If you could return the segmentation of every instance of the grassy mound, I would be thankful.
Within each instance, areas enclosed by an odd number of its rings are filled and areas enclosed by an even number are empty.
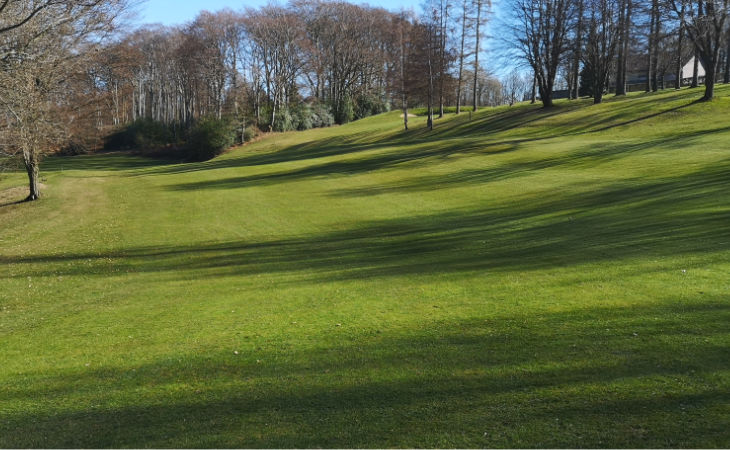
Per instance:
[[[423,117],[410,119],[413,131],[402,133],[398,111],[339,127],[275,135],[205,163],[171,164],[116,154],[49,159],[45,164],[46,198],[35,204],[5,204],[0,210],[0,447],[726,447],[730,445],[730,159],[730,87],[722,86],[713,103],[695,103],[696,90],[632,96],[592,107],[587,101],[561,102],[549,112],[527,104],[444,117],[427,133]],[[24,184],[21,173],[0,180],[0,191]]]

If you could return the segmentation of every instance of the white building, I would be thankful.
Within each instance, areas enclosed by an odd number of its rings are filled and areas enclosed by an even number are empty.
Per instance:
[[[693,57],[682,67],[682,76],[681,76],[683,80],[691,79],[693,77],[695,57]],[[698,66],[698,78],[703,79],[706,74],[704,67],[700,59]]]

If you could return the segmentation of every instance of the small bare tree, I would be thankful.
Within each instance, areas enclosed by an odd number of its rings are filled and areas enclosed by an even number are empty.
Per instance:
[[[1,126],[3,133],[2,152],[7,158],[21,155],[29,180],[29,201],[36,200],[40,197],[39,180],[39,165],[43,154],[58,148],[66,135],[63,121],[69,119],[61,114],[61,109],[85,56],[94,49],[94,44],[111,33],[115,21],[126,8],[127,0],[48,0],[40,2],[14,2],[8,0],[0,2],[0,106],[4,112]]]
[[[458,55],[458,72],[456,98],[456,114],[460,114],[462,103],[462,90],[464,82],[464,64],[466,59],[469,55],[466,46],[466,40],[467,34],[473,26],[472,21],[470,18],[471,10],[470,5],[472,3],[467,0],[462,0],[461,9],[459,18],[460,34],[460,43]]]
[[[705,69],[705,92],[702,100],[711,101],[714,96],[714,88],[718,65],[720,58],[720,51],[724,43],[727,32],[726,27],[730,10],[730,0],[713,0],[705,1],[683,0],[669,0],[671,7],[677,15],[683,18],[685,32],[695,46],[696,53],[701,59]]]
[[[630,42],[631,37],[630,33],[632,21],[632,9],[633,5],[632,0],[618,0],[619,18],[618,55],[616,71],[616,96],[621,96],[626,95],[627,73],[627,62],[629,58]]]
[[[482,25],[487,11],[482,11],[486,8],[491,8],[491,0],[474,0],[474,7],[476,11],[475,30],[474,70],[473,87],[473,111],[477,111],[478,107],[478,101],[477,90],[479,68],[480,68],[479,58],[482,33]]]
[[[517,70],[514,70],[508,74],[502,83],[504,93],[509,104],[509,106],[512,106],[522,98],[528,87],[528,82],[524,76]]]
[[[574,12],[574,6],[572,0],[514,0],[513,9],[517,20],[513,28],[515,37],[526,60],[534,70],[537,86],[543,106],[547,108],[553,105],[553,90],[560,65],[569,43],[568,34]]]
[[[584,63],[586,67],[592,74],[592,90],[595,104],[601,104],[604,92],[608,84],[608,79],[614,57],[616,46],[619,41],[620,31],[619,22],[616,17],[617,5],[616,0],[588,0],[589,17],[584,56]]]

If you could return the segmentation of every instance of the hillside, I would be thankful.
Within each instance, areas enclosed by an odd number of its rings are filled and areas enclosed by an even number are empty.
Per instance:
[[[444,117],[427,133],[423,117],[411,119],[412,131],[403,133],[397,111],[338,127],[274,135],[205,163],[173,164],[121,154],[48,159],[42,166],[45,199],[32,204],[11,204],[23,197],[21,173],[0,179],[0,447],[729,447],[730,438],[730,86],[720,86],[714,103],[696,103],[697,90],[631,96],[594,106],[588,101],[560,102],[549,111],[525,104]]]

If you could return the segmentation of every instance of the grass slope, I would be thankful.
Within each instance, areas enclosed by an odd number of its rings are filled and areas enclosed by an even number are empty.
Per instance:
[[[411,120],[415,130],[402,134],[397,111],[341,127],[273,136],[204,164],[166,164],[119,154],[49,159],[45,164],[46,197],[39,203],[0,206],[0,447],[730,447],[730,121],[730,87],[723,86],[712,104],[692,103],[698,92],[688,90],[613,99],[600,106],[563,102],[549,112],[530,105],[483,110],[473,117],[448,115],[431,134],[423,129],[423,117]],[[21,173],[0,180],[0,190],[24,184]]]

